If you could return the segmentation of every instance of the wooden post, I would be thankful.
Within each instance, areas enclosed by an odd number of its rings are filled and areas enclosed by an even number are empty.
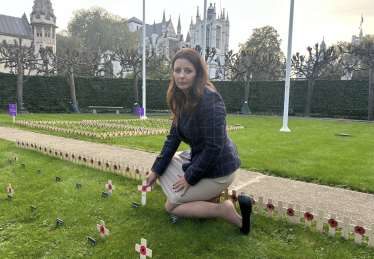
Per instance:
[[[372,229],[368,230],[369,234],[369,239],[368,246],[370,247],[374,247],[374,222],[372,225],[371,223],[371,228]]]
[[[345,216],[342,224],[342,236],[347,240],[348,240],[349,230],[350,222],[350,218]]]
[[[259,215],[263,215],[263,210],[265,205],[264,205],[263,201],[263,197],[259,196],[259,199],[257,204],[259,213]]]
[[[323,232],[324,215],[324,211],[323,210],[319,210],[318,212],[317,219],[317,231],[321,233]]]
[[[282,201],[278,201],[278,207],[276,208],[278,215],[278,220],[282,220],[283,216],[283,203]]]
[[[362,240],[362,235],[360,233],[356,233],[355,231],[355,243],[357,244],[361,244]],[[361,220],[357,220],[357,226],[359,227],[363,227],[363,221]]]
[[[295,210],[294,223],[296,224],[300,224],[301,210],[301,206],[298,204],[295,205]]]
[[[331,236],[335,236],[335,228],[333,227],[331,227],[330,223],[329,225],[329,235]],[[330,218],[335,220],[336,222],[336,214],[332,213]]]
[[[310,228],[311,228],[311,221],[305,220],[305,227]],[[312,214],[312,208],[311,207],[307,207],[306,210],[306,212],[308,212]]]

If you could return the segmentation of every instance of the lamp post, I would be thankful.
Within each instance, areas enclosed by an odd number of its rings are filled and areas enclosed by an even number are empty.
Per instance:
[[[288,118],[289,100],[290,80],[290,75],[291,59],[292,39],[293,22],[294,4],[294,0],[291,0],[290,12],[289,27],[288,47],[287,54],[286,76],[285,87],[285,92],[284,109],[283,122],[283,126],[280,130],[280,131],[285,132],[291,132],[291,131],[288,127]]]

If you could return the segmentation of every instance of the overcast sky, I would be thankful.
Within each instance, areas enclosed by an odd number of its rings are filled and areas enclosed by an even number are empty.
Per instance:
[[[328,46],[339,41],[351,41],[352,35],[358,35],[362,13],[364,19],[363,28],[363,34],[374,34],[374,0],[315,0],[311,1],[301,0],[295,0],[292,53],[299,52],[303,53],[307,47],[321,42],[324,36]],[[215,0],[207,0],[207,5],[216,3],[217,12],[224,7],[229,16],[230,24],[230,49],[238,50],[238,44],[245,42],[252,33],[253,29],[269,25],[273,26],[278,32],[282,41],[281,47],[285,55],[287,55],[288,34],[290,6],[290,0]],[[51,0],[57,21],[57,26],[61,29],[66,28],[74,10],[81,9],[87,9],[93,6],[100,6],[113,13],[125,18],[136,17],[143,20],[143,0],[137,0],[61,0]],[[185,1],[167,0],[146,0],[146,23],[161,22],[164,8],[167,20],[170,15],[176,31],[179,14],[181,18],[182,34],[186,37],[192,15],[195,24],[197,8],[199,5],[201,17],[203,12],[204,0],[189,0]],[[25,12],[29,19],[34,0],[16,0],[14,1],[2,1],[0,12],[2,14],[19,17]]]

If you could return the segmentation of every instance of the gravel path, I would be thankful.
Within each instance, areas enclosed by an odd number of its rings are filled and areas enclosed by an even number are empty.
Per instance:
[[[356,220],[360,219],[364,221],[364,227],[369,229],[374,221],[373,217],[374,213],[374,195],[357,192],[325,186],[302,182],[264,175],[260,173],[247,171],[240,169],[237,172],[237,176],[230,188],[238,193],[243,192],[247,194],[252,194],[257,201],[260,195],[264,198],[265,207],[268,198],[272,198],[275,206],[280,199],[283,203],[285,208],[289,203],[301,205],[301,209],[305,211],[307,207],[311,207],[313,214],[317,214],[319,210],[323,210],[326,218],[332,213],[336,213],[339,221],[343,220],[344,216],[351,217],[351,224],[356,224]],[[18,140],[30,141],[56,149],[65,151],[76,152],[87,155],[115,161],[143,166],[147,169],[151,167],[157,155],[157,154],[101,144],[83,141],[19,130],[0,126],[0,138],[12,141]]]

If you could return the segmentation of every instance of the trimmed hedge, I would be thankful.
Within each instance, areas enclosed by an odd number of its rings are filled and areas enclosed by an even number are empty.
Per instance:
[[[343,81],[339,80],[333,81],[320,80],[315,82],[311,108],[311,113],[315,116],[332,117],[337,116],[363,118],[367,117],[368,101],[368,80],[354,81]],[[87,107],[91,105],[112,106],[119,106],[124,107],[124,112],[129,112],[134,104],[134,93],[131,79],[95,77],[75,77],[77,100],[81,109],[85,112],[93,112]],[[24,103],[29,112],[38,113],[68,113],[70,99],[70,89],[65,77],[59,76],[31,76],[29,80],[24,86]],[[278,114],[283,114],[285,82],[281,81],[263,81],[261,82],[251,82],[249,94],[249,107],[253,113]],[[237,113],[241,109],[244,99],[244,82],[214,81],[214,85],[223,98],[228,113]],[[161,80],[147,80],[147,110],[168,110],[166,97],[169,81]],[[16,75],[0,73],[0,113],[8,113],[8,103],[16,103],[17,98],[16,87]],[[308,81],[291,81],[289,113],[293,115],[303,115],[305,109]],[[139,79],[139,103],[142,104],[142,83]]]

